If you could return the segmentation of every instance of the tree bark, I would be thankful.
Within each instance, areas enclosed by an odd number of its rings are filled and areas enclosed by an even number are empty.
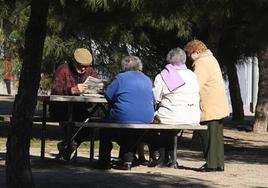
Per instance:
[[[6,166],[6,181],[8,188],[30,188],[35,187],[32,175],[29,152],[32,127],[33,116],[37,100],[37,93],[39,86],[42,56],[46,31],[46,23],[48,11],[49,0],[31,0],[31,13],[27,29],[25,35],[25,47],[23,57],[23,61],[19,84],[18,93],[15,98],[7,143]]]
[[[226,64],[229,83],[229,91],[231,100],[232,110],[232,120],[242,120],[244,119],[244,115],[243,102],[241,96],[241,94],[239,82],[237,73],[237,69],[234,62],[232,63]]]
[[[268,131],[268,48],[265,48],[267,49],[261,51],[258,56],[259,62],[259,81],[258,86],[259,90],[258,93],[258,97],[255,114],[255,122],[253,126],[253,131],[257,133],[263,133]]]
[[[232,111],[232,120],[236,120],[235,121],[244,119],[244,111],[239,82],[238,78],[236,65],[237,61],[239,58],[239,52],[235,44],[236,38],[232,33],[234,33],[233,28],[229,28],[226,22],[226,27],[225,31],[221,33],[222,35],[220,39],[218,50],[218,54],[219,56],[220,62],[223,62],[227,69],[227,73],[229,82],[229,92],[231,101]]]

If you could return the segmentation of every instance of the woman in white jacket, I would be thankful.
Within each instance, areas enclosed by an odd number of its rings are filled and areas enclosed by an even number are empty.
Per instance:
[[[186,60],[186,55],[184,51],[180,48],[176,48],[169,51],[166,58],[167,64],[163,70],[156,77],[154,81],[154,87],[153,89],[154,97],[157,107],[155,114],[155,121],[164,124],[199,124],[200,120],[200,113],[201,115],[199,104],[200,97],[199,96],[199,84],[196,76],[191,70],[187,69],[185,64]],[[163,131],[156,134],[152,134],[152,142],[150,145],[150,150],[159,150],[160,156],[158,160],[152,158],[149,164],[149,167],[165,165],[170,165],[172,161],[170,153],[173,152],[173,135],[178,133],[173,130]]]

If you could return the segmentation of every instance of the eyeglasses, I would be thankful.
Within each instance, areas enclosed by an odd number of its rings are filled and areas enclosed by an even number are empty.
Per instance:
[[[73,62],[74,60],[74,64],[76,68],[81,70],[86,68],[88,66],[84,66],[80,64],[74,59]]]

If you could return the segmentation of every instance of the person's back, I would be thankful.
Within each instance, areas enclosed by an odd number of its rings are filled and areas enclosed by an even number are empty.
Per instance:
[[[184,51],[178,47],[169,51],[166,58],[167,64],[160,74],[157,75],[154,82],[154,96],[157,107],[154,121],[155,123],[170,124],[199,124],[200,119],[199,94],[199,84],[195,75],[191,70],[187,69],[185,64],[186,60],[186,55]],[[157,132],[151,131],[149,138],[150,161],[148,167],[163,166],[170,166],[176,163],[172,158],[173,148],[173,137],[177,134],[177,130],[162,130]],[[159,152],[159,158],[156,160],[155,152]]]
[[[118,74],[113,82],[107,89],[105,93],[105,97],[112,103],[112,107],[109,113],[108,121],[116,122],[121,123],[151,123],[154,111],[153,107],[153,103],[152,84],[150,79],[140,71],[128,71],[123,73]]]
[[[156,118],[160,123],[169,124],[199,124],[201,111],[200,113],[199,99],[200,101],[199,92],[199,84],[196,76],[191,70],[187,69],[185,63],[186,59],[186,55],[184,51],[180,48],[176,48],[171,50],[167,55],[167,64],[163,70],[156,77],[154,83],[154,95],[155,101],[157,105],[156,114]]]
[[[146,75],[142,73],[142,62],[137,56],[127,56],[121,60],[121,65],[124,72],[118,74],[112,82],[107,88],[104,94],[110,106],[110,110],[107,117],[107,121],[125,124],[130,123],[136,123],[140,124],[145,123],[151,123],[153,119],[154,113],[153,103],[152,82]],[[110,162],[111,158],[112,142],[113,140],[117,141],[120,146],[120,152],[119,157],[123,163],[118,164],[117,168],[124,170],[130,170],[138,142],[144,136],[144,132],[141,130],[129,129],[102,129],[100,132],[100,142],[98,168],[107,169],[111,168]]]
[[[156,98],[156,102],[159,102],[158,108],[156,113],[161,123],[168,124],[198,124],[200,121],[199,90],[199,86],[196,75],[192,71],[188,69],[181,70],[177,70],[183,80],[184,80],[185,84],[178,88],[172,91],[169,91],[160,74],[156,76],[155,80],[155,84],[157,85],[161,84],[162,88],[161,93],[161,99],[160,99],[156,89],[156,87],[154,91]]]
[[[201,121],[208,121],[214,119],[220,119],[224,117],[229,115],[229,109],[228,102],[225,91],[224,79],[223,81],[221,70],[218,62],[210,50],[205,50],[207,51],[202,52],[199,57],[195,60],[193,64],[194,68],[194,71],[198,78],[200,87],[203,86],[200,90],[201,101],[200,102],[202,109]]]

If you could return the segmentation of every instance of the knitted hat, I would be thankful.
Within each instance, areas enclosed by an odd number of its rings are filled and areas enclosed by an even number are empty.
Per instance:
[[[87,66],[91,65],[92,61],[92,56],[90,52],[88,52],[90,51],[84,48],[77,48],[74,53],[74,58],[77,62],[78,63],[83,66]]]

